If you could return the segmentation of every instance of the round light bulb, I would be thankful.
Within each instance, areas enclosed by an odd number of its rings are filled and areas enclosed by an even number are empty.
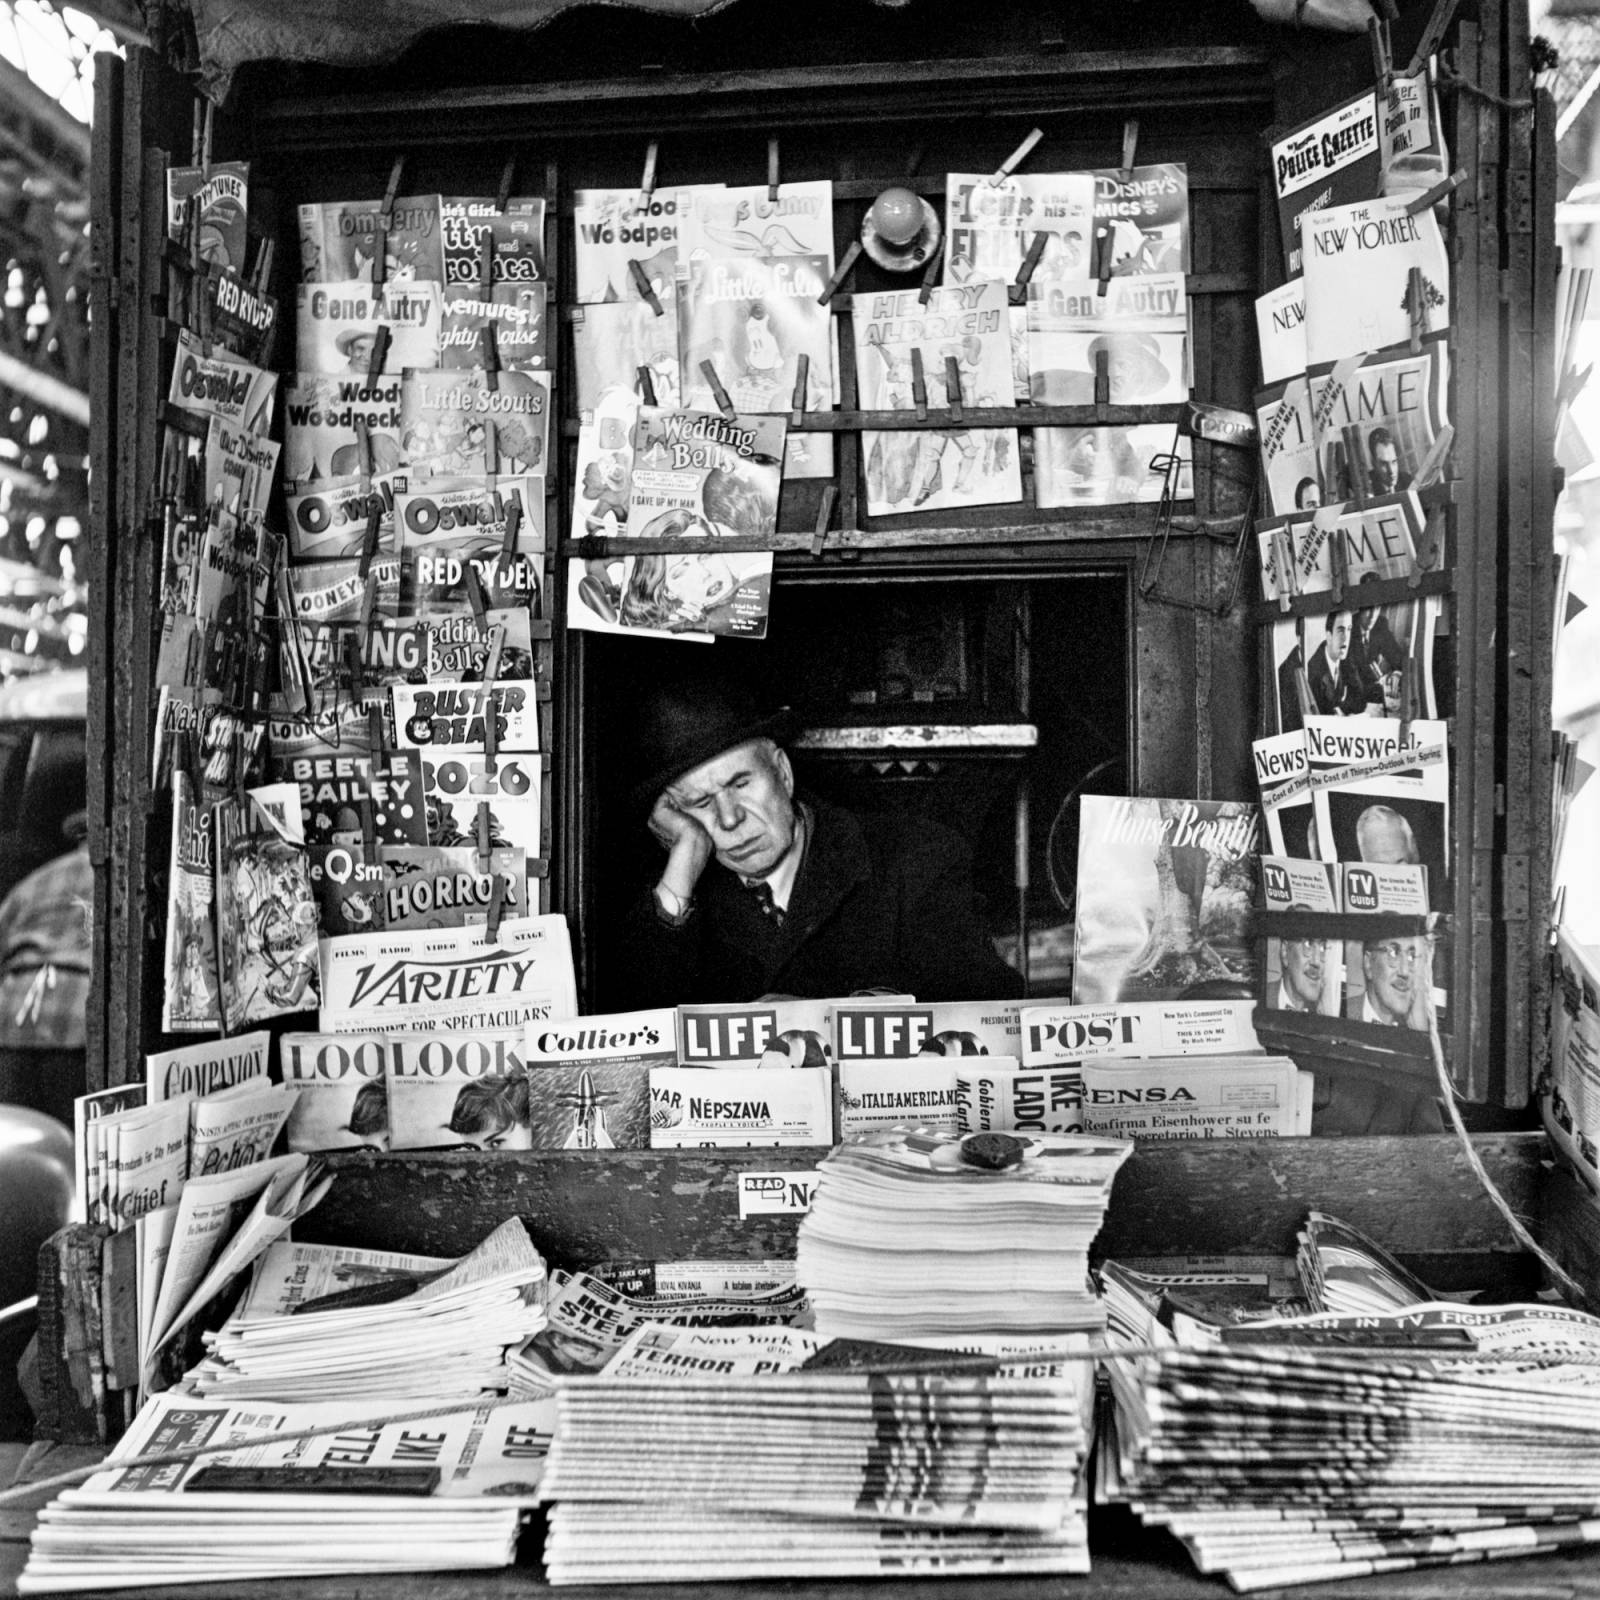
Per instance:
[[[897,247],[905,247],[915,239],[923,226],[923,206],[918,196],[905,187],[892,187],[882,192],[873,203],[870,212],[872,224],[879,237],[887,243]]]

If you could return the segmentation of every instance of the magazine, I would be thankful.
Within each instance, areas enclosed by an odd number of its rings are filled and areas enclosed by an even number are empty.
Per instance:
[[[658,313],[646,302],[635,299],[573,307],[571,316],[576,397],[581,420],[591,422],[603,394],[610,388],[638,390],[641,367],[649,371],[656,405],[675,409],[683,404],[678,345],[677,299],[669,296]]]
[[[351,751],[333,756],[308,754],[293,757],[288,764],[290,780],[298,785],[308,845],[342,844],[359,849],[366,834],[365,819],[370,816],[372,837],[379,844],[428,844],[424,798],[424,775],[418,751],[395,750],[375,753]]]
[[[944,283],[957,286],[976,281],[1014,282],[1038,232],[1046,234],[1046,244],[1034,268],[1034,277],[1043,280],[1089,276],[1097,194],[1096,176],[1089,172],[1008,175],[997,185],[990,174],[951,173],[946,180]]]
[[[1083,1065],[1083,1124],[1088,1133],[1144,1140],[1205,1139],[1254,1139],[1310,1135],[1313,1074],[1299,1071],[1289,1057],[1257,1055],[1169,1060],[1161,1057],[1137,1062],[1098,1060]]]
[[[358,418],[366,424],[370,446],[370,469],[374,480],[390,481],[395,473],[403,474],[403,457],[399,442],[401,430],[401,376],[386,373],[369,386],[363,379],[297,373],[285,391],[285,418],[283,462],[286,486],[301,486],[358,475],[362,465],[362,447],[356,425]]]
[[[1159,501],[1170,485],[1174,499],[1193,499],[1192,440],[1164,423],[1034,429],[1035,502],[1040,508],[1137,504]],[[1169,476],[1167,458],[1176,457],[1175,471]]]
[[[692,271],[695,262],[708,257],[823,257],[827,264],[823,283],[831,276],[834,251],[833,186],[829,179],[783,183],[773,199],[765,185],[736,186],[702,185],[691,190],[692,201],[682,235],[684,271]]]
[[[852,302],[859,404],[866,410],[907,411],[915,409],[913,349],[921,352],[928,406],[947,406],[946,359],[956,361],[964,406],[1005,407],[1014,394],[1006,285],[999,281],[977,280],[967,284],[932,289],[925,307],[917,290],[862,294]],[[864,433],[862,447],[866,459],[868,515],[1013,503],[1022,497],[1018,439],[1015,429],[936,429]]]
[[[443,368],[490,367],[511,371],[535,371],[549,367],[548,285],[541,282],[495,282],[487,298],[480,284],[459,284],[444,289],[443,318],[437,361],[419,362],[415,365],[436,365]]]
[[[367,563],[359,556],[283,565],[279,574],[280,615],[296,626],[362,622],[364,617],[393,617],[398,613],[400,589],[400,562],[397,556],[378,554]]]
[[[1591,1190],[1600,1189],[1600,976],[1593,949],[1576,939],[1568,927],[1557,930],[1552,991],[1549,1076],[1538,1095],[1543,1125],[1555,1148],[1565,1156],[1568,1165]]]
[[[957,1059],[920,1055],[908,1057],[881,1059],[853,1058],[839,1061],[837,1084],[837,1137],[842,1140],[866,1130],[912,1125],[940,1132],[957,1131]]]
[[[1425,514],[1415,491],[1405,490],[1359,507],[1349,502],[1320,506],[1308,520],[1303,515],[1272,519],[1256,524],[1262,560],[1263,598],[1273,602],[1281,596],[1282,562],[1271,559],[1272,543],[1280,527],[1286,533],[1292,562],[1290,594],[1326,593],[1334,587],[1334,541],[1342,545],[1343,581],[1347,594],[1369,576],[1373,581],[1411,576],[1425,531]]]
[[[246,263],[249,181],[249,162],[216,162],[208,166],[168,166],[166,176],[167,234],[174,241],[181,241],[193,200],[199,200],[197,251],[201,261],[242,273]]]
[[[1258,297],[1255,304],[1261,364],[1261,380],[1264,385],[1272,385],[1304,375],[1306,370],[1305,297],[1303,280],[1297,277]]]
[[[208,1177],[267,1159],[294,1105],[295,1089],[262,1079],[229,1086],[188,1101],[188,1178]]]
[[[1352,915],[1390,913],[1422,916],[1430,910],[1426,867],[1419,864],[1366,862],[1360,863],[1342,862],[1330,868],[1337,876],[1339,909]]]
[[[518,847],[535,859],[543,856],[543,781],[541,757],[537,751],[498,751],[491,762],[484,745],[419,749],[405,754],[420,758],[427,843],[438,846],[470,845],[483,849],[487,832],[487,848]]]
[[[398,538],[394,499],[408,482],[403,469],[388,474],[368,475],[353,473],[338,477],[306,481],[286,490],[284,500],[289,530],[289,553],[296,564],[360,557],[367,548],[373,512],[377,512],[375,555],[397,556]]]
[[[339,844],[312,850],[310,871],[318,902],[320,931],[328,937],[395,929],[458,927],[485,923],[497,883],[501,886],[503,916],[528,914],[526,855],[521,849],[492,849],[486,868],[475,847],[378,846],[376,862],[364,860],[364,850]]]
[[[827,1065],[832,1059],[832,1008],[838,1002],[828,999],[785,999],[741,1005],[679,1005],[677,1064],[688,1067],[752,1066],[778,1067]]]
[[[1352,719],[1320,716],[1307,718],[1306,733],[1320,857],[1325,861],[1419,864],[1428,869],[1430,883],[1443,884],[1449,876],[1449,772],[1446,723],[1421,718],[1406,725],[1396,718]]]
[[[1288,936],[1272,933],[1269,921],[1265,949],[1263,1004],[1269,1010],[1338,1015],[1343,983],[1343,947],[1338,939],[1302,934]],[[1263,901],[1267,911],[1332,913],[1339,909],[1339,898],[1333,874],[1337,870],[1324,862],[1274,856],[1262,856]]]
[[[577,190],[573,196],[574,230],[574,300],[581,304],[643,298],[629,264],[635,262],[659,302],[672,299],[680,258],[680,238],[693,206],[693,190],[664,188],[655,190],[643,206],[639,189]]]
[[[541,371],[510,371],[499,374],[492,389],[487,375],[481,368],[407,369],[401,385],[401,441],[412,489],[432,478],[484,477],[490,472],[490,428],[497,471],[509,475],[545,472],[552,375]]]
[[[265,513],[280,452],[280,445],[257,434],[241,432],[215,416],[208,425],[203,458],[203,495],[213,518],[229,518],[236,522],[258,522]]]
[[[1187,279],[1180,273],[1113,279],[1102,296],[1094,279],[1029,284],[1027,312],[1031,393],[1035,405],[1086,405],[1095,402],[1097,360],[1105,353],[1110,405],[1138,405],[1178,402],[1188,399],[1190,355]]]
[[[1273,675],[1272,686],[1273,702],[1271,724],[1281,733],[1293,733],[1303,729],[1305,715],[1313,709],[1307,676],[1302,634],[1302,618],[1288,614],[1272,624],[1269,631]],[[1288,545],[1285,541],[1281,546],[1286,571]],[[1286,539],[1286,530],[1278,529],[1279,536]]]
[[[1188,180],[1186,166],[1179,162],[1134,167],[1125,173],[1117,168],[1093,169],[1095,234],[1109,237],[1107,264],[1113,276],[1177,273],[1186,274],[1191,270]],[[1092,266],[1083,271],[1058,273],[1065,278],[1091,276]]]
[[[1449,258],[1440,226],[1431,209],[1409,214],[1409,196],[1328,207],[1310,214],[1304,225],[1307,359],[1309,367],[1409,342],[1414,322],[1408,312],[1411,269],[1419,271],[1423,298],[1417,325],[1421,333],[1444,331],[1450,327]]]
[[[650,1141],[650,1069],[673,1066],[677,1063],[677,1018],[671,1007],[623,1014],[585,1016],[528,1025],[524,1053],[528,1068],[528,1106],[533,1149],[648,1149]]]
[[[1320,478],[1328,501],[1352,498],[1358,481],[1364,497],[1381,497],[1407,490],[1433,449],[1447,421],[1448,341],[1444,335],[1429,335],[1414,355],[1405,345],[1314,367],[1309,374],[1313,433],[1318,446]]]
[[[498,678],[528,682],[535,678],[537,665],[533,650],[530,613],[526,607],[495,608],[487,607],[482,624],[471,614],[432,615],[425,623],[426,658],[425,677],[431,683],[472,683],[482,680],[497,633],[500,647]]]
[[[1386,934],[1359,941],[1347,941],[1344,947],[1343,1015],[1350,1020],[1423,1032],[1449,1032],[1448,993],[1443,981],[1451,970],[1449,944],[1442,932],[1404,935]]]
[[[1076,1065],[1024,1067],[1013,1058],[994,1058],[958,1064],[956,1076],[956,1131],[961,1134],[989,1131],[1032,1133],[1081,1133],[1083,1126],[1082,1070]]]
[[[1316,509],[1325,499],[1319,475],[1319,458],[1313,425],[1309,382],[1303,374],[1265,388],[1254,397],[1262,464],[1262,502],[1272,516],[1283,517]]]
[[[189,773],[177,768],[172,775],[172,835],[169,871],[162,1018],[164,1032],[220,1032],[222,1027],[213,908],[214,903],[213,836],[210,804],[196,796]]]
[[[1031,1067],[1104,1058],[1123,1059],[1150,1056],[1208,1055],[1247,1052],[1258,1047],[1251,1019],[1253,999],[1230,999],[1166,1001],[1123,1001],[1110,1004],[1028,1006],[1022,1015],[1022,1065]]]
[[[636,422],[629,506],[629,533],[641,537],[700,538],[724,535],[760,539],[775,533],[786,417],[741,416],[731,421],[718,414],[641,407]],[[617,619],[625,628],[701,631],[720,636],[760,639],[766,635],[773,557],[770,550],[701,554],[634,555],[625,561]]]
[[[1441,604],[1438,599],[1402,602],[1386,607],[1360,605],[1360,587],[1349,593],[1356,607],[1300,618],[1300,641],[1311,708],[1316,714],[1345,716],[1402,715],[1408,674],[1414,715],[1434,716],[1432,661],[1434,634]]]
[[[425,281],[404,284],[386,283],[375,292],[370,284],[301,283],[297,288],[296,361],[299,375],[337,375],[364,380],[370,370],[381,327],[389,329],[389,342],[380,373],[398,374],[406,367],[432,368],[441,364],[442,303],[439,284]]]
[[[888,1059],[920,1056],[1017,1055],[1019,1048],[1024,1001],[950,1002],[919,1004],[903,997],[862,999],[843,999],[832,1002],[834,1056],[841,1063],[853,1059]]]
[[[1310,791],[1310,762],[1302,718],[1296,728],[1251,743],[1268,850],[1272,856],[1311,860],[1319,859],[1314,824],[1314,808]]]
[[[268,365],[275,344],[279,322],[279,307],[276,298],[258,289],[231,268],[214,265],[206,270],[203,289],[211,336],[234,354],[256,365]]]
[[[266,1077],[270,1034],[263,1030],[147,1055],[143,1072],[151,1102],[191,1098]]]
[[[650,1148],[732,1148],[754,1146],[806,1146],[830,1144],[833,1138],[832,1074],[824,1068],[803,1068],[780,1073],[757,1068],[656,1067],[650,1070]]]
[[[502,609],[520,607],[539,610],[546,528],[545,480],[542,476],[440,477],[424,480],[396,498],[396,519],[401,535],[402,591],[407,611],[428,617],[445,610],[470,610],[471,604],[466,571],[476,571],[486,604]],[[506,542],[513,512],[517,523],[509,553]]]
[[[1112,1000],[1246,997],[1255,993],[1256,963],[1249,930],[1261,826],[1257,808],[1241,802],[1123,798],[1089,795],[1081,799],[1073,999],[1077,1004]]]
[[[243,433],[264,434],[270,431],[279,375],[216,350],[207,355],[198,337],[187,329],[180,329],[167,400],[178,408],[206,417],[215,417]]]
[[[321,942],[323,1004],[318,1023],[323,1032],[404,1031],[510,1029],[530,1021],[572,1016],[577,1010],[571,948],[565,916],[553,914],[503,920],[497,940],[489,941],[481,927],[367,935]]]
[[[489,241],[491,278],[494,283],[530,284],[546,279],[544,241],[546,206],[543,197],[509,197],[503,207],[490,198],[443,196],[440,201],[445,284],[473,284],[482,282],[485,240]]]
[[[288,1032],[278,1041],[283,1083],[299,1091],[287,1124],[288,1149],[307,1152],[346,1148],[389,1149],[388,1076],[389,1038],[383,1032],[308,1033]]]
[[[382,197],[298,206],[298,217],[303,281],[329,283],[359,281],[407,284],[419,280],[442,284],[445,280],[440,199],[439,195],[397,197],[386,219]]]
[[[515,1028],[473,1033],[436,1030],[395,1034],[390,1038],[388,1090],[391,1150],[456,1147],[488,1150],[531,1148],[526,1073],[522,1055],[523,1031]]]
[[[497,679],[493,686],[395,684],[390,691],[396,744],[408,748],[483,746],[491,718],[497,746],[525,753],[540,749],[539,705],[535,684]]]

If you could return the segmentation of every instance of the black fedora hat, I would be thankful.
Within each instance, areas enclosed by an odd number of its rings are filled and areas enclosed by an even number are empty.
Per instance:
[[[761,710],[752,694],[744,685],[718,681],[699,681],[661,687],[650,694],[643,705],[635,742],[636,763],[645,775],[630,790],[630,805],[648,812],[661,792],[677,778],[728,750],[754,739],[783,737],[792,727],[792,709]]]

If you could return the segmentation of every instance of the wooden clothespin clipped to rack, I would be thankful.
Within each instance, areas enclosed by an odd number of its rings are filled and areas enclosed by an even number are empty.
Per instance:
[[[1294,566],[1292,549],[1288,529],[1280,526],[1272,531],[1271,538],[1271,556],[1274,572],[1279,612],[1286,614],[1291,610],[1291,601],[1294,591]]]
[[[493,416],[488,416],[483,420],[486,488],[491,495],[497,492],[497,481],[500,470],[500,460],[497,425]]]
[[[715,402],[722,415],[730,421],[735,419],[737,414],[732,401],[717,372],[713,361],[708,358],[700,362],[700,370],[711,390]]]
[[[1421,267],[1414,265],[1409,268],[1405,298],[1410,330],[1409,348],[1413,355],[1420,353],[1422,336],[1428,331],[1428,316],[1425,285]]]
[[[509,156],[503,168],[497,192],[495,209],[498,215],[504,215],[510,200],[516,173],[516,158],[514,154]]]
[[[1095,353],[1094,388],[1094,403],[1097,423],[1105,423],[1108,419],[1108,410],[1110,402],[1109,359],[1108,352],[1103,348]]]
[[[636,370],[638,388],[643,404],[653,407],[658,404],[653,380],[653,376],[649,367],[645,365],[639,365]]]
[[[919,290],[919,305],[927,306],[942,270],[942,253],[935,249],[924,269]]]
[[[641,299],[650,305],[656,316],[664,315],[664,308],[652,282],[645,271],[642,263],[636,258],[630,258],[628,265],[629,274]]]
[[[912,386],[913,398],[918,420],[926,420],[928,416],[928,399],[925,373],[922,352],[920,346],[913,346],[910,353],[912,370]]]
[[[997,186],[1003,183],[1028,156],[1044,136],[1042,128],[1035,127],[1030,132],[1003,163],[992,173],[987,181],[990,186]]]
[[[960,365],[955,356],[947,355],[945,359],[945,383],[948,409],[954,422],[961,423],[964,417],[964,401],[960,373]]]
[[[1125,183],[1131,181],[1132,173],[1135,166],[1140,125],[1138,118],[1127,118],[1124,123],[1121,161],[1119,168],[1119,178]]]
[[[828,305],[841,286],[862,252],[862,246],[859,239],[853,239],[847,247],[836,268],[834,273],[818,298],[818,304]]]
[[[241,812],[248,818],[247,772],[248,766],[247,746],[243,729],[236,726],[233,730],[230,742],[231,749],[234,798]]]
[[[394,208],[405,168],[406,157],[402,154],[394,161],[386,188],[380,214],[380,223],[374,243],[373,276],[373,292],[375,301],[386,279],[389,238],[392,229]]]
[[[387,362],[391,341],[391,331],[387,323],[380,323],[376,330],[366,372],[366,382],[368,387],[375,386]]]
[[[496,560],[496,580],[502,587],[508,583],[508,570],[514,575],[522,516],[521,492],[519,488],[508,500],[505,513],[505,531]]]
[[[635,207],[636,212],[647,210],[651,203],[656,185],[658,146],[658,140],[649,140],[647,147],[638,198]]]
[[[491,945],[497,943],[506,900],[506,882],[504,874],[496,872],[493,876],[493,881],[486,915],[484,943]]]
[[[1437,51],[1457,9],[1458,0],[1436,0],[1405,73],[1409,77],[1415,77],[1425,69],[1429,58]]]
[[[814,560],[821,557],[825,544],[837,495],[837,486],[829,481],[823,488],[811,546],[811,554]]]
[[[480,800],[477,807],[475,830],[479,871],[487,875],[491,869],[492,830],[490,806],[487,800]]]
[[[779,175],[779,139],[774,136],[768,138],[767,161],[767,182],[768,190],[767,197],[769,202],[776,203],[779,197],[780,180]]]
[[[387,730],[382,705],[377,701],[373,701],[368,708],[368,723],[369,751],[373,757],[387,754],[389,746]]]
[[[1383,12],[1383,16],[1373,15],[1367,23],[1372,52],[1374,80],[1379,93],[1386,95],[1391,89],[1394,73],[1391,45],[1390,24],[1397,13],[1392,0],[1375,0],[1375,7]]]
[[[494,248],[492,232],[486,229],[483,235],[481,261],[481,293],[485,308],[483,333],[484,355],[483,363],[488,391],[493,394],[498,391],[500,368],[497,333],[497,320],[493,307],[493,270]]]
[[[1442,425],[1438,434],[1418,465],[1412,479],[1411,487],[1418,491],[1430,488],[1443,480],[1444,469],[1453,444],[1454,426],[1447,423]]]
[[[1445,178],[1427,190],[1417,195],[1405,205],[1406,216],[1415,216],[1430,210],[1466,182],[1468,174],[1465,167],[1458,167]]]
[[[357,436],[359,485],[362,496],[370,496],[373,490],[374,454],[368,418],[358,413],[354,420],[354,428]]]
[[[1442,566],[1446,526],[1446,514],[1443,506],[1437,503],[1427,506],[1422,539],[1416,552],[1407,578],[1408,588],[1419,589],[1424,574]]]
[[[1049,234],[1044,231],[1036,231],[1019,267],[1016,278],[1008,297],[1012,305],[1024,305],[1027,300],[1027,288],[1036,270],[1049,239]]]
[[[344,634],[344,647],[345,663],[352,694],[359,698],[364,692],[365,684],[362,642],[359,632],[351,629]]]
[[[1342,529],[1336,523],[1328,529],[1331,576],[1331,596],[1334,607],[1341,606],[1348,580],[1348,552]]]
[[[1368,502],[1368,468],[1359,425],[1347,424],[1341,428],[1345,462],[1345,473],[1350,498],[1359,510],[1365,510]]]
[[[480,634],[487,637],[490,632],[490,626],[483,588],[477,569],[469,561],[464,565],[463,584],[470,609]]]
[[[361,820],[364,860],[370,863],[376,861],[378,848],[375,801],[370,794],[361,797],[358,803],[358,807]]]
[[[800,427],[807,407],[809,380],[809,356],[803,352],[796,356],[796,378],[791,400],[791,409],[790,422],[791,427]]]
[[[1109,282],[1112,275],[1114,249],[1112,233],[1109,227],[1101,226],[1095,230],[1092,246],[1092,275],[1097,279],[1097,297],[1104,298],[1107,294]]]

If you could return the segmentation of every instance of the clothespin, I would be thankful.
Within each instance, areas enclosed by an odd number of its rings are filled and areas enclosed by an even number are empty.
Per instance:
[[[386,753],[388,748],[387,733],[382,705],[375,701],[368,706],[368,721],[369,749],[372,754]]]
[[[942,254],[935,250],[924,269],[919,290],[919,304],[925,306],[929,303],[934,288],[942,270]]]
[[[1409,267],[1405,301],[1410,327],[1410,353],[1420,354],[1422,333],[1427,332],[1428,318],[1422,270],[1420,266]]]
[[[641,262],[635,258],[630,258],[628,265],[629,274],[642,300],[649,304],[657,316],[664,315],[664,308]]]
[[[1270,535],[1271,558],[1279,611],[1286,614],[1290,611],[1293,586],[1293,562],[1287,527],[1277,527]]]
[[[237,726],[233,728],[230,741],[232,758],[234,798],[242,813],[248,815],[247,774],[248,759],[243,729]]]
[[[347,631],[344,636],[344,650],[347,672],[350,681],[352,693],[359,697],[364,691],[364,669],[360,635],[355,631]]]
[[[496,214],[505,215],[514,183],[517,158],[513,155],[507,158],[500,180],[496,200]]]
[[[656,184],[656,174],[658,150],[658,141],[652,140],[648,142],[639,195],[635,210],[640,211],[645,210],[650,204]]]
[[[1122,157],[1119,169],[1119,176],[1124,183],[1130,181],[1133,169],[1136,163],[1136,155],[1140,124],[1138,118],[1125,119],[1123,134]]]
[[[1094,379],[1094,401],[1097,423],[1104,423],[1107,419],[1107,411],[1110,403],[1109,384],[1109,360],[1108,353],[1104,348],[1096,351]]]
[[[481,285],[482,297],[486,308],[484,326],[484,367],[489,393],[497,392],[500,367],[497,336],[497,319],[493,313],[493,259],[494,253],[492,232],[486,229],[483,236],[481,262]]]
[[[497,426],[494,417],[485,417],[484,424],[485,475],[489,482],[490,493],[495,491],[495,484],[500,468]]]
[[[818,304],[828,305],[861,254],[862,247],[858,238],[850,242],[839,262],[833,275],[818,298]]]
[[[481,634],[487,635],[490,629],[482,584],[477,570],[469,560],[464,569],[463,584],[468,602],[476,625]]]
[[[502,660],[507,630],[504,622],[497,622],[489,629],[484,664],[480,680],[486,691],[492,689],[497,682]]]
[[[1413,217],[1430,210],[1466,181],[1468,175],[1465,167],[1459,167],[1438,183],[1409,201],[1405,207],[1405,214]]]
[[[795,428],[800,425],[807,407],[809,372],[809,356],[803,352],[796,357],[796,378],[791,400],[791,410],[790,425]]]
[[[730,397],[717,373],[713,362],[708,358],[700,362],[700,370],[711,390],[715,402],[719,410],[725,418],[732,420],[738,416]]]
[[[1345,461],[1345,475],[1350,497],[1359,510],[1365,510],[1368,502],[1367,489],[1368,479],[1366,458],[1358,425],[1350,424],[1341,428]]]
[[[365,415],[357,414],[354,423],[358,447],[359,486],[363,495],[371,495],[374,460],[369,421]]]
[[[359,805],[362,827],[364,859],[369,863],[377,859],[377,832],[374,798],[370,794],[361,798]]]
[[[201,167],[204,153],[203,133],[206,102],[203,97],[196,97],[192,109],[191,146],[190,166]]]
[[[1331,597],[1335,608],[1342,603],[1348,579],[1348,553],[1342,529],[1336,524],[1330,530]]]
[[[370,638],[372,622],[375,611],[378,582],[377,573],[369,570],[364,577],[361,606],[359,611],[357,625],[359,637],[363,644]]]
[[[367,519],[359,560],[358,573],[363,580],[367,580],[371,573],[371,565],[378,548],[382,508],[381,498],[377,494],[369,492],[369,501]]]
[[[368,388],[375,385],[386,363],[391,343],[391,332],[388,324],[380,323],[376,330],[366,373],[366,381]]]
[[[405,166],[406,158],[402,153],[393,163],[380,212],[380,222],[375,243],[372,279],[375,299],[386,278],[389,234],[392,228],[394,208]],[[369,383],[374,374],[369,368]]]
[[[954,422],[961,423],[964,414],[962,389],[959,363],[954,356],[945,356],[945,380],[947,404]]]
[[[506,506],[505,517],[505,531],[496,562],[496,577],[499,584],[503,585],[508,581],[505,575],[507,567],[514,567],[519,539],[522,513],[521,489],[512,494]]]
[[[1098,227],[1095,232],[1093,243],[1093,274],[1097,280],[1097,297],[1104,298],[1107,293],[1109,281],[1112,275],[1113,259],[1113,240],[1110,228]]]
[[[492,694],[492,686],[486,686],[479,696],[479,704],[484,726],[484,737],[485,767],[487,775],[492,778],[496,776],[498,749],[498,720]]]
[[[831,482],[827,482],[823,489],[811,547],[811,554],[814,559],[820,558],[826,539],[837,494],[837,486]]]
[[[922,352],[920,346],[913,346],[910,353],[912,369],[912,383],[913,397],[917,415],[919,420],[925,420],[928,415],[928,401]]]
[[[1406,69],[1406,76],[1415,77],[1426,68],[1428,59],[1438,48],[1455,12],[1459,0],[1435,0],[1431,13],[1418,42],[1416,49]]]
[[[654,407],[658,404],[653,381],[653,376],[648,366],[641,365],[636,368],[639,391],[643,404]]]
[[[251,286],[257,294],[265,294],[269,283],[275,248],[275,239],[269,235],[261,240],[257,249],[251,279]]]
[[[1448,423],[1441,426],[1439,433],[1424,455],[1413,476],[1411,488],[1419,491],[1431,487],[1441,479],[1448,456],[1453,443],[1454,426]]]
[[[487,874],[490,869],[491,851],[491,815],[488,800],[480,800],[477,809],[475,831],[480,871]]]
[[[779,139],[774,135],[768,139],[767,163],[768,201],[775,203],[779,197]]]
[[[1049,233],[1039,230],[1034,235],[1027,252],[1019,267],[1014,287],[1021,292],[1016,303],[1024,303],[1026,299],[1026,289],[1036,269],[1049,240]]]
[[[500,925],[503,914],[506,895],[506,882],[503,874],[495,873],[486,917],[485,932],[485,943],[493,944],[498,941]]]
[[[1042,128],[1035,127],[992,175],[988,179],[990,186],[997,186],[1004,182],[1027,157],[1044,136]]]
[[[1423,574],[1442,564],[1444,537],[1445,512],[1442,506],[1435,505],[1428,508],[1424,527],[1423,540],[1415,555],[1407,581],[1410,588],[1419,589]]]
[[[213,141],[214,103],[209,99],[205,99],[199,161],[203,179],[209,179],[211,174]]]
[[[1368,22],[1368,31],[1371,44],[1375,82],[1379,93],[1387,95],[1392,85],[1394,70],[1391,52],[1389,22],[1387,18],[1372,16]]]

